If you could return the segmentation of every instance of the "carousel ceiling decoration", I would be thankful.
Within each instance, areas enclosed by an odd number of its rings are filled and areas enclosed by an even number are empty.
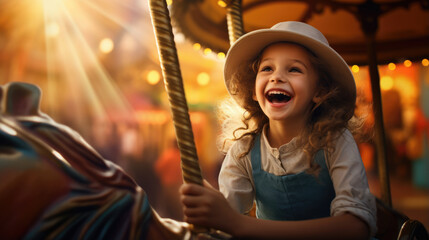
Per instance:
[[[270,27],[278,22],[291,20],[306,22],[320,30],[326,36],[332,47],[338,51],[349,64],[367,65],[365,30],[366,21],[375,21],[371,27],[376,27],[376,44],[378,63],[387,63],[391,61],[402,61],[405,57],[412,60],[421,60],[429,55],[429,0],[354,0],[350,1],[338,0],[242,0],[242,10],[244,33],[258,29]],[[174,0],[171,6],[171,13],[174,26],[190,40],[214,51],[226,53],[229,47],[227,19],[226,14],[228,1],[202,0]]]

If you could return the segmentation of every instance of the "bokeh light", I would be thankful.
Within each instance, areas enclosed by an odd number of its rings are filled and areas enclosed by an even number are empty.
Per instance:
[[[394,84],[393,78],[389,76],[383,76],[382,78],[381,76],[380,82],[380,86],[381,90],[386,91],[387,91],[393,88]]]
[[[196,50],[200,50],[201,49],[201,45],[198,43],[194,43],[193,45],[193,49]]]
[[[224,59],[225,57],[225,53],[221,52],[220,51],[217,55],[218,59]]]
[[[210,78],[209,74],[205,72],[202,72],[198,74],[197,78],[197,82],[200,86],[204,86],[208,85],[209,81],[210,83]]]
[[[204,54],[207,55],[211,54],[212,52],[213,51],[209,48],[205,48],[204,50]]]
[[[103,38],[101,42],[100,40],[99,48],[101,52],[105,53],[109,53],[113,50],[114,46],[114,45],[113,41],[109,38],[104,38],[104,40]]]
[[[219,0],[217,3],[218,5],[222,7],[226,7],[227,5],[225,1],[221,0]]]
[[[392,71],[396,69],[396,64],[392,63],[389,63],[388,65],[388,69]]]
[[[160,81],[161,77],[158,71],[154,70],[151,70],[147,75],[147,80],[150,85],[155,85]]]
[[[412,66],[412,62],[409,60],[405,60],[404,62],[404,66],[407,67],[411,67]]]

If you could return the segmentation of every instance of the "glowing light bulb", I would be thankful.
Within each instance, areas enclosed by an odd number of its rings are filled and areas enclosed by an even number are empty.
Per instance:
[[[404,66],[407,67],[411,67],[412,63],[410,60],[405,60],[404,62]]]
[[[388,65],[388,69],[392,71],[396,69],[396,64],[392,63],[389,63]]]
[[[213,51],[209,48],[205,48],[204,50],[204,54],[207,55],[208,55]]]
[[[423,59],[422,61],[422,65],[426,67],[429,66],[429,60],[427,59]]]
[[[194,43],[193,45],[193,49],[196,50],[200,50],[201,49],[201,45],[198,43]]]
[[[359,66],[357,65],[353,65],[352,68],[352,72],[357,73],[359,72]]]
[[[220,51],[217,55],[218,58],[220,59],[224,59],[225,57],[225,53],[221,52]]]

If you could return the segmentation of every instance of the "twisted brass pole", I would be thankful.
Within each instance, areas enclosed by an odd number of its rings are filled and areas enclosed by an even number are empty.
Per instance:
[[[228,3],[227,8],[227,16],[228,32],[230,44],[231,45],[240,37],[244,34],[243,22],[242,17],[242,9],[241,0],[232,0]]]
[[[182,174],[183,178],[186,183],[194,183],[202,185],[202,177],[200,169],[189,115],[178,58],[172,30],[171,22],[167,5],[165,0],[149,0],[149,4],[154,32],[156,37],[158,50],[165,86],[167,92],[172,113],[173,121],[176,133],[176,136],[181,155]]]

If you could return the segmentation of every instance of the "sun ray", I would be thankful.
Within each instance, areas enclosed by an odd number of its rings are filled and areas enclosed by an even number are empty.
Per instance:
[[[92,48],[87,36],[82,29],[78,19],[80,15],[74,14],[77,8],[70,2],[60,1],[45,0],[45,26],[53,23],[57,24],[60,32],[57,37],[51,37],[46,34],[48,77],[50,84],[56,86],[63,84],[53,84],[62,80],[66,82],[62,89],[67,89],[75,99],[74,110],[80,115],[89,114],[84,111],[89,111],[93,117],[104,118],[120,116],[125,119],[133,119],[133,114],[132,110],[113,80],[101,64]],[[56,94],[63,94],[61,91]]]
[[[138,29],[134,28],[132,24],[130,24],[130,20],[133,20],[133,18],[141,18],[143,14],[149,15],[149,11],[148,11],[147,7],[136,7],[136,3],[139,1],[132,1],[132,4],[126,4],[130,1],[123,1],[118,0],[114,1],[110,1],[106,4],[111,4],[112,7],[106,7],[105,5],[106,3],[98,4],[94,1],[80,1],[81,3],[86,5],[93,10],[111,21],[119,25],[123,29],[138,39],[142,36],[142,29]],[[110,9],[117,9],[119,8],[126,12],[126,16],[117,16],[110,11]],[[150,21],[147,23],[150,24]],[[149,29],[152,31],[152,28]]]

